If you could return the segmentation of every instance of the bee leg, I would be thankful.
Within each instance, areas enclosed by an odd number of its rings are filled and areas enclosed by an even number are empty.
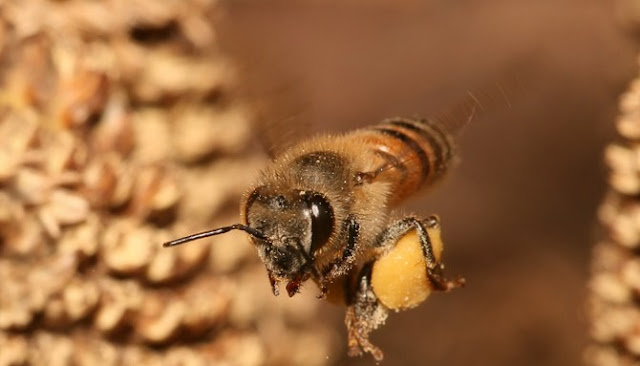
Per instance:
[[[403,178],[407,176],[407,171],[406,167],[402,161],[392,154],[383,151],[377,150],[376,154],[380,155],[386,162],[375,170],[363,172],[357,172],[354,178],[355,184],[358,185],[367,184],[372,182],[382,173],[391,169],[398,169]]]
[[[336,278],[344,275],[349,271],[355,259],[356,253],[356,248],[358,243],[359,231],[359,225],[354,216],[349,216],[343,223],[344,230],[347,230],[347,243],[340,257],[336,260],[330,263],[322,272],[322,278],[319,280],[322,293],[321,296],[326,295],[327,288],[327,284]]]
[[[328,291],[327,281],[321,281],[319,284],[320,290],[320,294],[316,296],[319,299],[325,299],[327,295]]]
[[[272,290],[272,292],[274,296],[278,296],[279,294],[279,290],[278,283],[276,279],[271,272],[268,272],[268,276]]]
[[[346,311],[345,322],[348,334],[348,345],[349,349],[348,354],[351,356],[357,356],[361,355],[363,351],[371,354],[377,362],[383,360],[383,352],[376,346],[371,343],[369,339],[370,333],[384,323],[388,315],[388,310],[378,300],[372,289],[371,282],[371,274],[373,262],[369,262],[362,269],[358,275],[357,282],[357,286],[353,292],[346,291],[347,313]]]
[[[411,230],[416,229],[427,266],[427,275],[435,290],[446,291],[463,286],[465,282],[464,278],[457,278],[453,280],[446,279],[443,273],[444,269],[444,265],[436,259],[432,244],[432,239],[429,234],[428,229],[439,229],[440,225],[438,216],[432,215],[422,221],[412,215],[396,222],[387,228],[380,236],[377,241],[377,245],[382,248],[395,245],[399,239]]]
[[[436,290],[445,291],[464,286],[465,282],[465,278],[459,277],[453,280],[449,280],[444,277],[444,265],[435,258],[432,245],[431,238],[427,229],[440,229],[440,224],[439,219],[436,215],[431,215],[421,222],[416,217],[410,217],[418,229],[418,233],[424,256],[427,262],[427,274],[431,282]]]

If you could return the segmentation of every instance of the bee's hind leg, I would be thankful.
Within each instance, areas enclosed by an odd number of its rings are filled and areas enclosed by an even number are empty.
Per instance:
[[[363,266],[355,278],[348,278],[345,284],[345,298],[347,305],[347,312],[345,320],[348,332],[349,356],[361,355],[363,351],[371,354],[376,361],[381,361],[383,357],[382,351],[370,342],[369,337],[371,332],[384,324],[390,309],[399,310],[406,308],[396,302],[385,302],[385,292],[375,292],[371,281],[374,276],[381,276],[379,267],[374,274],[374,265],[381,257],[377,257]],[[380,255],[394,247],[412,230],[416,230],[420,246],[417,253],[419,255],[421,250],[426,267],[426,276],[431,288],[435,290],[446,291],[464,285],[464,279],[460,278],[453,280],[446,279],[443,274],[444,265],[439,261],[441,247],[439,222],[437,216],[431,216],[424,220],[420,220],[414,217],[407,217],[392,224],[376,239],[376,247],[381,250]]]
[[[464,278],[459,277],[452,280],[445,278],[444,273],[444,265],[437,257],[434,250],[434,243],[441,246],[440,237],[440,226],[439,217],[432,215],[423,220],[420,220],[413,216],[406,217],[392,224],[378,237],[377,244],[378,248],[386,248],[390,246],[394,246],[400,239],[410,231],[415,229],[419,239],[426,265],[427,275],[434,289],[441,291],[446,291],[463,286],[465,282]]]
[[[361,355],[363,351],[371,354],[377,363],[383,359],[383,353],[380,348],[371,343],[369,339],[370,333],[384,323],[388,315],[388,309],[379,302],[371,287],[371,273],[373,262],[366,264],[358,274],[356,286],[353,291],[346,291],[347,310],[345,319],[348,335],[348,343],[349,349],[348,354],[351,356],[357,356]]]

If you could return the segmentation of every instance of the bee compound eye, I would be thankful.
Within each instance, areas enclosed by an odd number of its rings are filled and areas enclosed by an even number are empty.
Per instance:
[[[328,200],[322,195],[316,193],[307,195],[304,199],[308,205],[308,207],[311,219],[311,241],[310,254],[325,244],[328,240],[332,233],[334,225],[334,219],[333,210]]]

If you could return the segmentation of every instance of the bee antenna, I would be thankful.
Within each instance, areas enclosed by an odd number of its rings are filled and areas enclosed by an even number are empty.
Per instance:
[[[245,225],[239,224],[232,224],[234,225],[219,228],[198,233],[189,235],[181,238],[176,239],[163,243],[163,247],[170,247],[179,245],[187,242],[196,240],[225,233],[232,230],[241,230],[246,232],[250,235],[258,239],[268,241],[268,238],[261,232],[255,229]]]

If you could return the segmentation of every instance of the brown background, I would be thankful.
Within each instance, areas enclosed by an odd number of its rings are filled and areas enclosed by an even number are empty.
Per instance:
[[[280,122],[289,109],[288,126],[309,126],[316,131],[338,131],[365,125],[395,115],[429,115],[442,111],[465,92],[515,73],[527,81],[525,91],[513,97],[513,106],[485,113],[465,128],[459,140],[462,162],[440,187],[403,207],[404,212],[438,213],[443,221],[448,272],[466,276],[469,287],[446,295],[437,295],[415,310],[392,315],[385,327],[373,336],[386,353],[386,365],[579,365],[587,335],[587,317],[584,304],[591,246],[599,237],[594,213],[605,187],[601,150],[614,136],[613,126],[617,97],[635,72],[635,56],[632,39],[620,29],[609,1],[526,1],[496,0],[478,1],[376,2],[237,2],[230,7],[220,37],[238,59],[250,95],[281,102],[270,119],[268,112],[262,119]],[[336,331],[344,337],[341,310],[327,306],[327,313],[336,316]],[[371,359],[345,359],[336,360],[343,365],[372,365]]]

